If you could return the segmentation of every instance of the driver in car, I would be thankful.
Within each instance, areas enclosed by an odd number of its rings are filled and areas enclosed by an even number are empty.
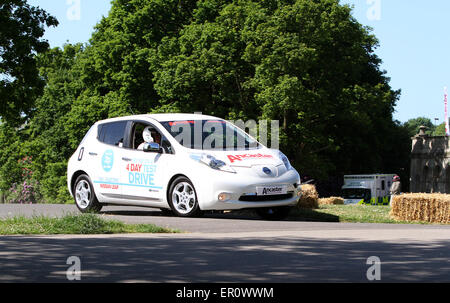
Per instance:
[[[154,141],[151,130],[151,127],[146,127],[143,132],[142,136],[144,140],[144,142],[139,145],[138,150],[143,150],[146,143],[153,143]]]

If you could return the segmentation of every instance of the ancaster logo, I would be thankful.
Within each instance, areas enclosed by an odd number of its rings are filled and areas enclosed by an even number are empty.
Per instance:
[[[112,170],[114,162],[114,154],[112,150],[108,150],[103,154],[102,161],[102,165],[103,169],[105,172],[109,172]]]

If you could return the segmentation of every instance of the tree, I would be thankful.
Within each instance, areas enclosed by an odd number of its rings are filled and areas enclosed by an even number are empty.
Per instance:
[[[377,39],[351,16],[351,7],[340,4],[338,0],[242,0],[238,1],[216,0],[183,1],[175,0],[114,0],[109,16],[101,19],[87,47],[67,45],[63,50],[54,49],[37,57],[40,75],[47,83],[42,96],[36,99],[33,117],[17,135],[24,143],[12,144],[7,136],[13,129],[3,126],[3,140],[10,150],[20,150],[23,155],[33,155],[35,176],[41,180],[44,197],[62,202],[67,199],[65,172],[67,160],[91,125],[98,120],[121,115],[154,112],[191,112],[198,111],[228,119],[267,119],[281,121],[281,147],[301,174],[324,181],[350,173],[396,172],[407,167],[410,140],[405,129],[391,117],[400,92],[392,90],[384,71],[380,69],[381,60],[376,56]],[[8,163],[13,170],[15,161],[0,151],[0,164]],[[7,175],[7,170],[0,170],[1,175]]]
[[[374,52],[379,41],[352,17],[350,7],[341,5],[335,0],[311,1],[307,0],[287,1],[211,1],[200,1],[193,17],[193,22],[182,29],[179,35],[163,39],[154,64],[158,66],[155,75],[155,88],[164,107],[171,105],[177,110],[199,110],[227,118],[246,118],[279,120],[282,126],[281,146],[301,172],[321,178],[346,173],[370,172],[384,170],[387,150],[384,140],[392,130],[400,127],[392,120],[392,114],[400,92],[390,88],[388,79],[380,68],[381,61]]]
[[[23,117],[29,115],[33,108],[34,101],[41,93],[44,83],[38,74],[35,55],[43,52],[48,49],[48,43],[41,39],[44,33],[44,26],[56,26],[58,23],[56,19],[48,14],[42,9],[33,7],[27,4],[25,0],[8,0],[0,2],[0,115],[4,121],[9,121],[17,124],[23,121]]]
[[[420,117],[412,119],[411,119],[404,123],[403,126],[407,129],[410,136],[411,137],[413,137],[419,133],[420,126],[424,126],[428,128],[427,129],[426,133],[430,135],[434,132],[436,128],[434,124],[432,123],[431,119],[424,117]]]
[[[82,78],[86,88],[86,95],[78,101],[87,103],[85,98],[93,98],[89,103],[96,99],[100,103],[109,103],[108,107],[105,112],[108,115],[115,115],[127,113],[145,113],[158,106],[159,97],[153,86],[153,81],[155,66],[151,64],[152,59],[163,38],[176,36],[183,26],[189,24],[191,16],[197,1],[162,0],[134,0],[128,1],[114,0],[108,17],[102,19],[98,25],[90,41],[90,45],[80,63],[83,69],[83,74]]]
[[[75,62],[84,49],[81,45],[66,45],[63,50],[55,48],[37,56],[37,65],[41,77],[47,82],[42,95],[35,102],[35,108],[33,116],[27,124],[17,129],[7,123],[0,125],[0,142],[4,148],[0,152],[0,189],[7,190],[12,184],[21,182],[20,165],[20,160],[27,157],[32,158],[31,168],[34,180],[40,183],[40,189],[45,199],[49,201],[65,202],[68,198],[68,194],[64,187],[66,183],[65,173],[68,159],[77,145],[79,141],[72,145],[73,137],[78,135],[78,131],[74,133],[67,129],[73,101],[82,90],[80,78]]]
[[[446,122],[442,123],[435,128],[432,134],[434,136],[446,136],[446,125],[445,123]]]

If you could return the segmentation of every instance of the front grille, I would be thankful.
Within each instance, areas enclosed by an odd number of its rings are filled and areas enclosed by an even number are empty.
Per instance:
[[[287,193],[289,194],[277,195],[260,196],[254,195],[244,195],[239,198],[239,201],[248,202],[260,202],[273,201],[284,200],[292,198],[294,194],[292,193]]]

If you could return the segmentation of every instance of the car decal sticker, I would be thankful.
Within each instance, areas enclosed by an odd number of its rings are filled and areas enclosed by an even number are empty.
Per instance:
[[[145,188],[160,189],[162,189],[163,188],[158,186],[142,185],[137,184],[121,183],[112,183],[100,181],[96,181],[93,183],[100,184],[110,185],[125,186],[141,187]]]
[[[118,190],[120,184],[119,179],[115,178],[103,177],[98,177],[100,178],[96,181],[94,181],[94,184],[99,184],[100,188],[105,189]]]
[[[105,172],[109,172],[112,170],[114,162],[114,152],[111,150],[106,150],[102,157],[102,165],[103,169]]]
[[[157,166],[151,159],[134,159],[123,167],[127,175],[125,180],[121,182],[116,178],[110,178],[102,177],[98,180],[94,181],[95,184],[99,184],[102,189],[110,189],[115,190],[119,189],[119,186],[125,186],[138,187],[159,190],[164,188],[156,183],[157,177],[156,179]],[[109,150],[105,152],[102,161],[103,170],[107,171],[107,169],[111,170],[114,160],[113,152]]]
[[[125,164],[125,169],[128,175],[127,180],[129,186],[148,187],[146,188],[162,189],[162,187],[156,184],[157,178],[157,165],[150,159],[133,159],[130,163]]]
[[[264,154],[258,153],[260,154],[250,154],[232,155],[227,155],[227,156],[231,163],[233,163],[237,161],[241,161],[251,159],[256,159],[269,158],[273,158],[273,156],[272,155]]]
[[[107,184],[101,183],[100,186],[100,188],[107,189],[111,189],[115,190],[119,189],[119,185],[115,184]]]

